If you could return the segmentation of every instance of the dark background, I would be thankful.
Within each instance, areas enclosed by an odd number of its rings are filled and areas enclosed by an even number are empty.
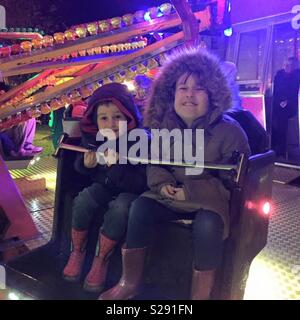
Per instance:
[[[110,18],[128,13],[133,13],[138,10],[146,9],[152,6],[156,6],[169,1],[165,0],[81,0],[0,0],[0,4],[6,8],[6,24],[8,28],[13,27],[39,28],[50,34],[59,31],[64,31],[72,25],[86,22],[90,22]]]

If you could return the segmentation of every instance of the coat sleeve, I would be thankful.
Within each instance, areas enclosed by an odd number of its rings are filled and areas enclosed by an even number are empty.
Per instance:
[[[234,151],[238,151],[240,154],[244,152],[245,156],[249,157],[251,154],[250,148],[247,136],[243,129],[242,129],[238,123],[237,123],[230,125],[224,138],[221,143],[220,154],[220,163],[226,164],[230,163],[231,158]]]
[[[166,169],[160,166],[147,165],[147,179],[148,187],[153,191],[159,193],[162,187],[169,184],[175,186],[176,186],[176,180],[172,173],[170,172]]]
[[[251,151],[246,133],[243,130],[238,123],[232,126],[228,132],[225,139],[223,141],[221,148],[221,159],[220,163],[228,164],[232,164],[232,158],[233,152],[237,151],[239,154],[243,154],[247,157],[251,156]],[[223,185],[226,189],[231,190],[232,186],[232,177],[228,172],[224,171],[218,171],[216,177],[222,181]]]
[[[224,132],[226,129],[226,134],[222,140],[219,146],[215,146],[220,148],[220,158],[218,161],[219,164],[230,164],[231,162],[233,152],[237,151],[240,153],[244,153],[246,157],[250,156],[251,154],[250,148],[248,143],[248,139],[243,129],[236,123],[230,125],[230,127],[224,128]],[[209,186],[214,184],[213,180],[218,179],[222,181],[223,187],[221,187],[220,194],[228,192],[224,188],[230,187],[231,176],[227,172],[223,171],[215,171],[213,172],[204,170],[205,174],[202,179],[207,179],[208,183],[207,186],[207,190],[203,191],[209,193]],[[198,187],[197,186],[197,179],[186,179],[184,183],[184,190],[186,194],[186,199],[197,201],[195,191]],[[213,186],[210,188],[214,188]]]

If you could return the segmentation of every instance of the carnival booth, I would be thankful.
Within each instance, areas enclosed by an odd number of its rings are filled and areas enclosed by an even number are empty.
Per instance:
[[[290,57],[300,57],[300,46],[299,1],[295,0],[284,1],[276,0],[272,1],[272,5],[268,0],[258,1],[231,0],[231,11],[232,27],[228,41],[227,60],[234,62],[237,66],[238,72],[237,78],[242,98],[242,103],[244,108],[252,112],[268,132],[271,139],[273,106],[273,92],[274,78],[277,72],[284,67],[285,60]],[[296,114],[289,119],[287,139],[288,149],[287,159],[299,150],[299,109]],[[243,9],[247,6],[247,10]]]

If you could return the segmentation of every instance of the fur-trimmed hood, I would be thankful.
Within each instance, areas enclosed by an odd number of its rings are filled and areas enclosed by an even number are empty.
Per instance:
[[[176,82],[184,73],[195,73],[199,75],[203,81],[203,85],[210,97],[210,111],[205,117],[204,128],[206,128],[222,115],[227,110],[231,108],[231,92],[224,74],[221,68],[219,59],[205,50],[197,48],[192,49],[183,49],[179,50],[168,57],[164,64],[160,69],[157,77],[153,84],[152,91],[149,97],[146,109],[145,125],[150,128],[161,128],[167,123],[173,122],[174,116],[174,103]]]

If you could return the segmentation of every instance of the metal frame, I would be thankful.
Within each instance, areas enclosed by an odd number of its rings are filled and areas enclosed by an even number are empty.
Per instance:
[[[237,81],[238,85],[247,84],[259,84],[259,90],[256,94],[265,94],[267,90],[268,84],[268,80],[272,71],[272,58],[273,46],[274,32],[275,26],[286,23],[291,22],[294,15],[290,12],[280,14],[271,16],[264,17],[257,19],[240,23],[233,25],[234,32],[236,33],[236,38],[234,44],[230,44],[229,40],[229,47],[233,45],[234,46],[233,53],[233,61],[237,66],[239,52],[241,35],[245,33],[257,30],[266,30],[266,46],[264,51],[263,62],[263,68],[261,78],[261,80],[249,80]],[[240,96],[248,96],[255,93],[255,91],[243,91]],[[299,142],[300,146],[300,107],[298,113],[298,120]],[[263,106],[264,117],[264,121],[266,124],[266,116],[265,103]],[[299,106],[300,104],[300,95],[299,97]]]
[[[264,93],[266,89],[266,84],[268,76],[268,72],[270,72],[271,65],[272,47],[272,43],[274,32],[274,26],[279,24],[286,23],[291,21],[293,17],[292,13],[288,12],[277,15],[265,17],[258,19],[247,21],[233,25],[234,32],[236,33],[236,38],[234,46],[233,55],[233,63],[237,64],[240,45],[241,34],[252,31],[266,29],[266,46],[263,59],[263,63],[262,80],[250,80],[238,81],[239,84],[253,83],[257,83],[261,82],[260,93]],[[229,45],[230,47],[230,40]]]
[[[41,71],[48,68],[65,67],[69,65],[70,60],[61,63],[53,62],[45,62],[44,60],[51,59],[77,51],[90,49],[104,45],[125,42],[131,37],[145,34],[150,32],[162,30],[177,26],[183,23],[183,30],[171,36],[146,47],[131,53],[112,58],[108,57],[105,65],[101,68],[88,72],[73,79],[50,89],[45,93],[41,93],[34,95],[28,99],[22,99],[21,102],[13,106],[8,104],[4,108],[0,109],[0,119],[5,118],[29,108],[34,107],[77,89],[108,77],[117,72],[124,70],[171,49],[185,42],[188,45],[198,43],[198,37],[200,32],[208,28],[211,22],[207,18],[211,16],[209,5],[204,11],[193,13],[186,1],[178,0],[173,1],[177,13],[173,14],[169,16],[152,20],[151,23],[147,22],[140,23],[114,31],[109,32],[71,41],[61,45],[57,45],[53,48],[46,48],[34,51],[31,53],[11,57],[0,60],[1,64],[0,68],[4,75],[8,75],[29,73],[35,71]],[[88,56],[82,63],[86,64],[103,62],[103,56],[98,58],[93,56]],[[6,102],[9,93],[0,97],[0,102]],[[77,65],[82,62],[75,60],[71,61]]]

